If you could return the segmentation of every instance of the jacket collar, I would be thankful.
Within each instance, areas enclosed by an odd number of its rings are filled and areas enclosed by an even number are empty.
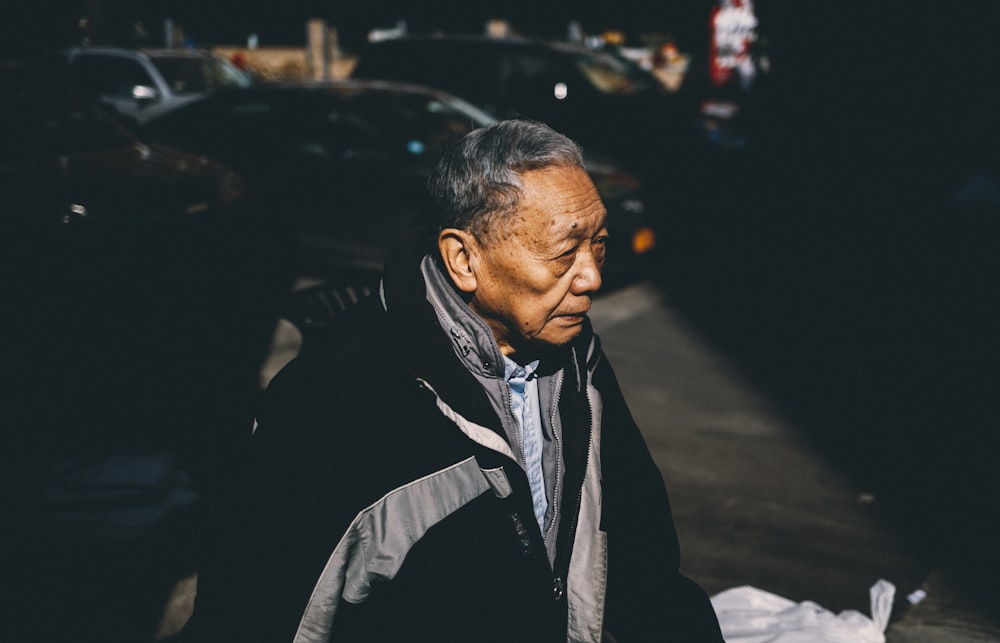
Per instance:
[[[490,378],[503,378],[505,373],[504,361],[500,350],[491,331],[485,322],[469,308],[452,286],[449,280],[442,272],[433,256],[429,254],[422,259],[420,267],[426,286],[426,297],[436,314],[439,324],[451,341],[457,358],[464,364],[465,368],[474,374]]]
[[[502,425],[482,387],[459,357],[461,349],[456,347],[453,337],[443,331],[435,311],[428,299],[426,281],[420,265],[426,255],[417,244],[397,248],[387,257],[381,287],[381,293],[389,321],[390,341],[396,354],[411,377],[428,382],[437,393],[458,413],[473,422],[493,429],[503,435]],[[502,377],[502,360],[499,366]]]

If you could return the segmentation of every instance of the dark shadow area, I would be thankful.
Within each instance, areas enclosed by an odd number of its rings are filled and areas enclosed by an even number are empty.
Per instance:
[[[0,331],[4,366],[0,382],[0,400],[4,421],[0,436],[0,526],[4,534],[0,596],[6,607],[0,637],[6,641],[134,642],[153,639],[168,595],[177,581],[197,569],[208,535],[201,513],[246,439],[262,361],[268,352],[278,313],[278,301],[290,283],[279,235],[263,217],[236,205],[185,217],[129,222],[82,222],[61,225],[5,225],[0,260],[5,310]]]
[[[1000,239],[1000,140],[995,123],[997,64],[981,51],[981,36],[988,28],[969,16],[930,11],[904,16],[905,29],[892,31],[893,48],[882,49],[888,10],[874,6],[859,21],[833,12],[813,23],[800,14],[787,19],[799,30],[780,43],[789,65],[743,99],[754,117],[748,124],[748,147],[737,154],[721,153],[692,159],[666,235],[664,260],[654,280],[692,323],[747,375],[842,472],[871,493],[919,558],[958,577],[969,602],[998,614],[997,594],[988,586],[1000,566],[997,542],[1000,442],[996,429],[1000,414],[996,395],[998,243]],[[933,54],[919,49],[917,34],[932,28],[948,38]],[[814,54],[851,33],[836,62]],[[987,10],[980,17],[995,26],[996,11]]]
[[[1000,227],[997,57],[991,49],[1000,11],[984,1],[959,12],[933,0],[900,12],[885,2],[838,3],[825,8],[789,1],[756,4],[762,25],[767,27],[775,70],[741,98],[746,149],[671,150],[677,174],[664,181],[670,192],[651,278],[701,334],[708,338],[846,475],[877,498],[878,506],[929,569],[948,567],[987,613],[1000,613],[992,579],[1000,569],[997,526],[1000,522],[1000,403],[996,391]],[[251,211],[185,218],[185,225],[1,229],[0,270],[4,310],[0,325],[0,525],[6,545],[0,555],[0,595],[7,617],[0,626],[2,641],[150,641],[173,583],[200,567],[205,546],[227,530],[205,502],[239,456],[276,320],[289,306],[286,238]],[[327,292],[315,300],[298,302],[300,315],[335,314],[342,302]],[[66,23],[34,47],[73,40],[74,23]],[[61,198],[51,184],[41,182],[28,193]],[[617,276],[605,285],[609,292],[625,282]]]

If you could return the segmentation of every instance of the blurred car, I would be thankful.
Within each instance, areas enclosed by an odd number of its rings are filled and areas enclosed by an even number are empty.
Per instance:
[[[218,88],[248,87],[253,84],[252,76],[236,67],[226,59],[201,50],[189,49],[140,49],[109,47],[78,47],[60,51],[49,55],[47,61],[54,69],[62,68],[68,81],[90,93],[130,122],[141,124],[199,98]]]
[[[407,234],[429,207],[425,183],[444,146],[495,120],[464,101],[446,93],[424,87],[391,82],[355,80],[321,84],[287,84],[227,92],[219,92],[148,123],[140,136],[207,155],[233,166],[245,179],[248,198],[264,203],[287,223],[298,244],[304,269],[344,268],[380,272],[388,248]],[[640,181],[609,161],[588,157],[587,166],[610,212],[612,240],[610,270],[635,268],[634,260],[656,245],[652,222],[657,212],[644,194]]]
[[[31,64],[0,66],[0,285],[6,308],[0,319],[4,368],[0,378],[0,404],[6,413],[0,443],[8,455],[23,447],[35,453],[80,455],[102,449],[124,450],[189,449],[222,422],[219,415],[240,396],[252,395],[277,322],[277,302],[290,285],[270,236],[245,209],[240,177],[228,168],[203,156],[140,141],[92,98],[61,86]]]
[[[433,35],[429,36],[408,36],[369,42],[361,51],[351,74],[352,78],[386,79],[432,86],[461,97],[498,118],[523,117],[542,121],[579,142],[586,151],[605,154],[635,170],[655,174],[658,183],[670,178],[661,172],[679,163],[703,137],[693,125],[699,109],[685,94],[671,94],[653,74],[617,54],[569,44],[517,38]]]
[[[242,195],[241,178],[230,169],[202,156],[141,142],[104,109],[85,96],[63,87],[16,84],[9,77],[0,104],[0,137],[6,142],[0,149],[0,216],[5,224],[40,227],[97,224],[129,225],[142,222],[174,220],[216,212],[235,204]]]

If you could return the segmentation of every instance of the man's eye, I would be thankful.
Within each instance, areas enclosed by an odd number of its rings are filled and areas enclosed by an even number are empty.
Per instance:
[[[608,238],[607,236],[603,236],[594,240],[592,245],[594,254],[598,261],[603,261],[606,255]]]
[[[561,261],[573,260],[578,252],[578,247],[574,247],[569,249],[556,258]]]

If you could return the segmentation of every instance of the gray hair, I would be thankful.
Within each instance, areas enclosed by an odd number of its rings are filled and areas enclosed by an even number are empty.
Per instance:
[[[428,191],[434,204],[432,232],[436,233],[447,228],[467,230],[481,243],[497,238],[496,233],[505,233],[507,224],[519,205],[522,193],[521,173],[553,167],[584,167],[582,150],[578,144],[544,124],[528,120],[506,120],[473,131],[444,153],[428,180]]]

